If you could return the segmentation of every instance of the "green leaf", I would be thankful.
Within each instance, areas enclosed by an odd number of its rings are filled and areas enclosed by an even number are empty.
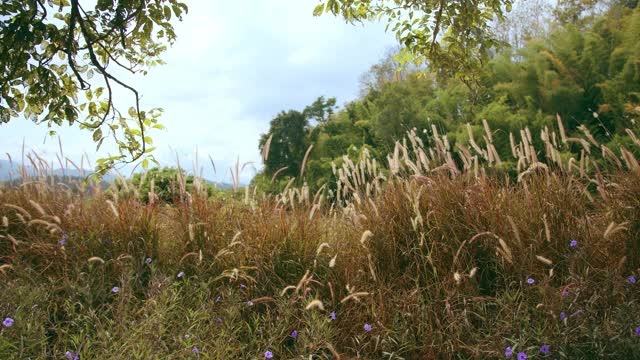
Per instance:
[[[96,143],[97,142],[102,139],[102,130],[99,128],[93,132],[93,139]]]
[[[135,108],[134,107],[130,107],[128,110],[128,114],[133,118],[137,118],[137,112]]]
[[[149,163],[148,159],[145,158],[142,162],[142,165],[143,169],[147,170],[148,168]]]
[[[324,6],[326,6],[322,3],[321,3],[314,8],[313,12],[313,16],[318,16],[322,15],[322,14],[324,10]]]
[[[89,114],[92,116],[96,116],[98,115],[97,110],[97,106],[95,102],[91,102],[90,104],[89,102]]]

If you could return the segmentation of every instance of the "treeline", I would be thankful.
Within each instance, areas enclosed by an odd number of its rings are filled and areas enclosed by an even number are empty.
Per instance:
[[[581,136],[615,149],[632,141],[625,133],[626,128],[636,129],[640,111],[640,11],[637,1],[618,0],[614,1],[564,1],[550,13],[545,26],[540,26],[540,17],[519,16],[518,29],[537,29],[532,35],[521,30],[517,35],[518,43],[497,52],[475,79],[460,79],[447,74],[406,67],[398,71],[397,55],[391,54],[362,77],[361,97],[337,110],[335,99],[321,97],[301,111],[292,110],[280,112],[271,122],[269,132],[262,135],[259,147],[266,157],[264,170],[254,178],[253,184],[266,191],[280,191],[291,181],[306,182],[312,191],[332,181],[332,163],[340,165],[344,154],[356,157],[365,149],[375,158],[381,160],[408,131],[414,129],[424,142],[432,145],[434,133],[445,134],[451,147],[462,144],[468,147],[470,133],[481,147],[484,143],[483,119],[494,131],[493,144],[506,167],[515,166],[511,156],[510,133],[518,137],[522,128],[528,127],[531,133],[538,134],[544,127],[557,128],[556,115],[562,118],[567,136]],[[567,152],[579,152],[583,148],[577,143],[567,148]],[[513,29],[503,29],[506,40],[513,38]],[[529,26],[521,21],[531,18],[536,23]],[[523,35],[527,41],[520,47]]]

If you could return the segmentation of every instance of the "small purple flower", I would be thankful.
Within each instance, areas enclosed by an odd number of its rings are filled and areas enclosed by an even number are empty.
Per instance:
[[[297,330],[293,330],[290,335],[290,337],[295,338],[297,338],[298,334],[298,331]]]
[[[118,293],[120,289],[118,288],[120,287],[115,286],[117,287],[114,287],[110,290],[114,293]]]
[[[546,344],[544,344],[540,347],[540,351],[541,353],[546,355],[550,353],[551,350],[550,345]]]
[[[566,314],[565,312],[561,312],[559,315],[560,319],[563,320],[566,318]]]
[[[182,278],[184,276],[184,272],[180,271],[177,276],[178,278]]]
[[[264,354],[265,358],[269,359],[273,358],[273,353],[270,351],[266,351]]]
[[[149,257],[148,256],[145,260],[145,263],[150,264],[152,261],[153,260]]]
[[[563,297],[567,297],[569,294],[569,289],[565,289],[564,291],[563,289],[562,296]]]
[[[192,350],[194,352],[192,353],[199,354],[199,348],[198,350],[197,346],[194,346]]]
[[[189,334],[185,334],[184,337],[185,339],[189,339],[190,337],[190,335]]]
[[[60,246],[65,246],[67,243],[68,236],[65,232],[62,236],[61,240],[58,242]]]
[[[221,301],[221,296],[218,296],[215,301],[217,303]]]
[[[527,279],[527,283],[530,284],[534,284],[535,282],[535,280],[534,279],[530,277],[530,278]]]
[[[216,322],[222,323],[223,321],[224,320],[220,317],[219,316],[216,320],[218,321]]]
[[[249,306],[253,306],[255,304],[250,300],[248,301],[247,302],[248,307]]]
[[[635,333],[638,337],[639,335],[640,337],[640,326],[638,326],[637,328],[636,326]]]
[[[335,312],[332,311],[330,314],[330,316],[332,320],[336,320],[336,316]]]
[[[506,358],[510,358],[513,354],[512,348],[509,346],[508,346],[505,351],[505,356]]]
[[[528,357],[526,353],[524,352],[519,352],[517,355],[517,360],[526,360]]]
[[[364,330],[368,332],[372,330],[372,326],[370,324],[366,323],[364,325]]]
[[[11,327],[14,323],[14,319],[8,317],[4,319],[2,323],[4,327]]]
[[[578,243],[577,240],[576,241],[575,239],[570,242],[570,247],[576,247]]]
[[[79,360],[79,354],[73,354],[72,352],[68,351],[65,352],[65,357],[72,360]]]
[[[245,284],[241,283],[240,284],[240,288],[245,288],[246,290],[247,286]]]
[[[632,276],[629,276],[628,281],[632,284],[636,284],[637,280],[635,276],[634,275],[630,275]]]

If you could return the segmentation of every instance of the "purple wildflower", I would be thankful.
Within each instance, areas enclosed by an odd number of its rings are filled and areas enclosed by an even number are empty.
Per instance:
[[[65,355],[68,359],[75,360],[79,360],[79,354],[74,354],[71,352],[66,350]]]
[[[118,293],[119,291],[119,287],[115,286],[117,287],[114,287],[110,290],[114,293]]]
[[[530,278],[527,279],[527,283],[530,284],[534,284],[535,282],[535,280],[534,279],[530,277]]]
[[[564,291],[563,289],[562,296],[563,297],[567,297],[569,294],[569,289],[565,289]]]
[[[298,331],[297,330],[293,330],[290,335],[293,338],[297,338],[298,334]]]
[[[637,328],[636,326],[635,333],[638,337],[639,335],[640,337],[640,326],[638,326]]]
[[[372,326],[370,324],[366,323],[364,325],[364,330],[368,332],[372,330]]]
[[[630,275],[632,276],[629,276],[628,281],[632,284],[636,284],[637,280],[635,276],[634,275]]]
[[[265,358],[269,359],[273,358],[273,353],[270,351],[266,351],[264,354]]]
[[[4,319],[2,323],[4,327],[11,327],[14,323],[14,319],[8,317]]]
[[[150,264],[152,261],[153,260],[149,257],[148,256],[145,260],[145,263]]]
[[[255,304],[250,300],[248,301],[247,302],[248,307],[249,306],[253,306]]]
[[[512,356],[513,352],[511,347],[509,346],[508,346],[505,351],[505,356],[506,358],[510,358]]]
[[[185,339],[189,339],[190,337],[190,335],[189,334],[185,334],[184,337]]]
[[[541,353],[546,355],[550,353],[551,349],[550,350],[550,345],[546,344],[544,344],[540,347],[540,351]]]
[[[61,240],[57,243],[61,246],[65,246],[67,243],[68,236],[65,232],[62,236]]]
[[[194,352],[192,353],[199,354],[199,348],[198,350],[197,346],[194,346],[192,350]]]
[[[524,352],[519,352],[517,355],[517,360],[526,360],[528,357],[526,353]]]
[[[215,301],[217,303],[221,301],[221,296],[218,296]]]
[[[335,312],[332,311],[330,314],[330,316],[332,320],[336,320],[336,316]]]
[[[560,319],[563,320],[566,318],[566,314],[565,312],[561,312],[559,315]]]
[[[241,283],[240,284],[240,288],[247,288],[247,286],[245,284]]]
[[[180,271],[177,276],[178,278],[182,278],[184,276],[184,272]]]
[[[576,241],[575,239],[570,242],[570,247],[576,247],[578,243],[577,240]]]

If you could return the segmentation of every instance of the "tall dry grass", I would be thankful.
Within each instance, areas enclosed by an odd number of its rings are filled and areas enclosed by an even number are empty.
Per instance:
[[[585,139],[567,139],[559,120],[557,133],[547,128],[539,135],[544,149],[535,149],[531,131],[510,135],[513,159],[500,158],[492,142],[495,135],[485,123],[485,138],[452,147],[447,138],[436,134],[428,142],[412,131],[396,145],[383,167],[364,150],[357,161],[346,157],[340,167],[334,166],[337,182],[314,193],[292,181],[282,193],[269,197],[247,188],[243,198],[208,198],[204,191],[187,192],[183,176],[175,180],[181,195],[173,205],[142,201],[129,183],[103,191],[94,183],[58,183],[42,163],[37,177],[24,176],[20,185],[2,189],[0,196],[0,267],[4,290],[0,294],[0,317],[11,317],[16,323],[0,331],[0,358],[63,358],[67,350],[86,358],[261,358],[266,350],[274,353],[276,358],[478,358],[503,358],[506,346],[537,359],[542,344],[551,345],[551,358],[639,358],[640,293],[631,276],[640,276],[640,175],[633,149],[607,149],[585,133]],[[571,145],[582,148],[577,158],[567,151]]]

